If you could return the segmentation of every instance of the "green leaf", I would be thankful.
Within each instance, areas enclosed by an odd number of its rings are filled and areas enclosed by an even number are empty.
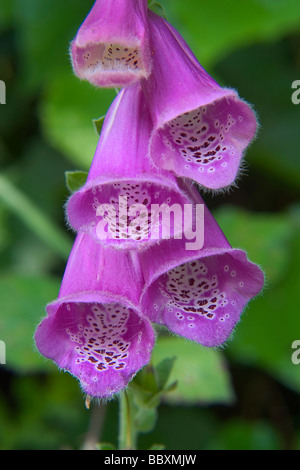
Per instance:
[[[148,433],[154,429],[157,419],[157,413],[162,397],[169,391],[174,389],[174,383],[166,385],[173,366],[174,359],[165,358],[155,368],[150,364],[146,366],[139,372],[130,385],[130,390],[127,391],[127,411],[129,408],[133,436],[137,436],[140,433]],[[122,409],[122,417],[123,423],[126,419],[126,415]],[[122,406],[125,406],[126,402],[122,396]],[[127,423],[129,418],[127,416]]]
[[[150,364],[144,367],[135,377],[131,384],[131,390],[134,400],[139,407],[157,407],[159,404],[162,396],[166,393],[175,388],[176,383],[167,384],[169,378],[174,364],[175,358],[164,358],[158,365],[154,367]]]
[[[60,256],[65,260],[68,256],[71,249],[72,243],[67,234],[58,227],[28,198],[20,191],[7,179],[2,175],[0,175],[0,198],[9,209],[14,213],[50,247]]]
[[[207,2],[201,2],[197,0],[160,0],[166,8],[169,20],[185,38],[197,56],[204,66],[211,65],[228,53],[241,47],[262,41],[275,40],[299,27],[300,18],[299,0],[278,0],[274,1],[262,0],[244,0],[240,2],[234,0]]]
[[[282,279],[275,284],[267,285],[261,295],[250,303],[237,329],[235,338],[228,352],[232,358],[241,363],[254,365],[268,371],[273,377],[300,393],[300,367],[292,363],[292,355],[293,351],[291,347],[294,340],[300,339],[300,321],[298,303],[300,280],[300,229],[297,225],[299,221],[295,220],[294,234],[290,244],[290,255],[288,259],[288,266]],[[294,213],[290,217],[297,217]]]
[[[283,446],[279,435],[276,431],[276,428],[266,421],[254,420],[249,422],[238,418],[234,418],[225,421],[225,423],[219,427],[216,439],[210,444],[210,449],[219,450],[278,450]]]
[[[65,174],[66,186],[70,193],[72,193],[80,189],[85,183],[87,178],[88,172],[82,171],[66,171]]]
[[[160,363],[158,363],[154,369],[155,377],[156,375],[156,380],[158,387],[159,390],[164,390],[164,387],[165,388],[173,368],[176,357],[172,357],[174,358],[167,358],[163,359]]]
[[[165,450],[166,448],[167,447],[163,444],[156,444],[156,443],[152,445],[151,446],[148,450],[150,451],[157,450]]]
[[[253,104],[259,120],[260,126],[257,138],[247,152],[247,161],[261,173],[268,173],[268,177],[276,177],[279,182],[285,182],[298,190],[300,177],[300,161],[298,157],[299,141],[298,135],[299,125],[299,106],[293,104],[291,100],[292,92],[291,84],[300,73],[299,65],[295,59],[297,52],[297,46],[289,46],[288,40],[269,44],[260,44],[237,51],[218,64],[216,71],[222,78],[225,84],[230,84],[230,86],[239,90],[240,95]],[[291,60],[286,60],[289,55]]]
[[[178,337],[166,337],[160,336],[153,351],[153,364],[159,363],[164,358],[172,355],[176,356],[176,360],[169,378],[170,383],[177,381],[177,386],[173,391],[168,394],[164,395],[164,401],[172,404],[183,403],[191,404],[206,403],[231,403],[233,400],[233,391],[231,386],[229,373],[226,367],[226,362],[221,352],[210,349],[204,349],[197,344]]]
[[[0,15],[0,32],[4,31],[4,30],[9,28],[11,26],[13,14],[13,2],[10,0],[2,0],[1,4]]]
[[[226,235],[231,245],[236,248],[240,248],[246,251],[250,260],[261,266],[265,273],[266,277],[268,283],[276,283],[284,276],[288,266],[290,255],[290,244],[293,232],[291,222],[287,214],[273,213],[252,213],[236,207],[225,205],[213,213],[215,218]]]
[[[0,291],[1,305],[0,328],[1,340],[5,342],[6,346],[6,354],[7,366],[18,370],[25,371],[41,370],[51,366],[51,363],[40,356],[35,347],[33,337],[35,329],[41,318],[45,316],[45,305],[56,298],[59,290],[60,281],[54,278],[46,277],[28,277],[18,276],[11,274],[2,274],[0,277]]]
[[[0,425],[0,450],[10,449],[37,450],[77,449],[84,438],[84,432],[88,427],[88,421],[89,415],[82,405],[82,396],[78,391],[78,382],[69,374],[58,373],[56,368],[51,371],[47,370],[47,374],[32,373],[10,374],[10,395],[13,399],[14,409],[17,413],[12,420],[12,412],[7,396],[1,394],[0,407],[1,420]],[[6,376],[1,374],[1,378]]]
[[[149,364],[142,368],[142,369],[135,377],[133,381],[133,386],[135,387],[137,385],[141,391],[146,392],[147,396],[151,396],[157,393],[158,389],[157,384],[155,378],[153,366]]]
[[[145,433],[151,432],[154,428],[157,420],[157,407],[145,407],[140,406],[136,408],[134,415],[133,424],[136,430],[136,431],[140,432]]]
[[[86,82],[79,80],[70,73],[60,74],[55,81],[55,83],[49,84],[48,90],[44,100],[41,104],[41,112],[43,129],[46,136],[51,144],[58,149],[75,165],[79,168],[84,170],[88,170],[92,161],[99,138],[92,123],[95,116],[105,115],[114,97],[114,90],[102,89],[96,89]]]
[[[72,75],[72,68],[69,54],[70,44],[79,28],[92,6],[92,1],[88,0],[83,2],[70,0],[59,1],[47,0],[26,0],[26,9],[24,9],[24,0],[10,0],[14,5],[14,18],[18,45],[22,59],[22,66],[20,70],[22,74],[22,85],[39,86],[55,82],[58,77],[63,73],[67,71]],[[74,96],[75,101],[78,97]]]
[[[101,117],[93,120],[94,127],[96,131],[97,134],[100,135],[102,128],[104,122],[105,116],[103,116]]]
[[[112,450],[110,451],[116,450],[116,446],[115,446],[111,443],[103,442],[96,445],[98,451],[99,450]]]
[[[1,203],[0,208],[0,252],[5,249],[8,243],[9,239],[9,233],[7,225],[7,212]]]
[[[148,8],[154,12],[158,15],[164,18],[165,19],[167,19],[167,17],[165,9],[161,3],[154,1],[150,0],[148,3]]]

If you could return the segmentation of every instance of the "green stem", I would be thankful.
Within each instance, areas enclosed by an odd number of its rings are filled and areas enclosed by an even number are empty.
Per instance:
[[[120,394],[119,401],[120,410],[119,417],[119,450],[136,450],[136,445],[137,433],[134,428],[133,409],[131,400],[129,392],[125,391]]]
[[[68,256],[71,248],[71,241],[67,235],[58,227],[54,225],[53,221],[49,220],[38,207],[37,207],[21,192],[9,181],[2,175],[0,175],[0,198],[11,211],[13,212],[33,231],[49,246],[61,257],[65,260]]]

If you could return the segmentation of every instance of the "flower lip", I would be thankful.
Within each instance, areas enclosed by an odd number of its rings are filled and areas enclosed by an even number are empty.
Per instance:
[[[146,319],[141,317],[137,307],[127,301],[121,300],[110,294],[98,292],[73,296],[53,302],[47,306],[48,316],[41,322],[36,331],[35,338],[38,349],[46,357],[55,361],[60,368],[66,370],[79,379],[84,392],[94,397],[107,398],[112,396],[126,386],[136,372],[150,360],[151,351],[154,343],[154,334],[150,322]],[[89,296],[91,301],[86,301]]]
[[[182,259],[179,264],[174,267],[170,267],[145,289],[141,302],[143,308],[149,308],[150,299],[154,306],[150,319],[155,322],[165,324],[170,330],[187,338],[198,342],[204,346],[210,347],[221,346],[229,337],[240,318],[242,311],[249,300],[259,293],[264,283],[263,273],[256,265],[248,261],[245,252],[235,249],[224,251],[220,251],[213,255],[193,255],[185,263]]]
[[[96,86],[103,87],[121,87],[131,85],[141,79],[149,76],[151,69],[150,44],[148,31],[147,2],[143,0],[97,0],[83,23],[71,45],[71,56],[74,72],[82,79],[87,80]]]
[[[88,45],[84,47],[76,46],[74,42],[71,47],[73,51],[72,54],[74,58],[74,66],[79,77],[92,83],[97,86],[114,87],[121,87],[131,85],[137,80],[143,78],[147,78],[148,74],[145,67],[141,52],[140,45],[129,46],[128,44],[112,43],[103,43]]]
[[[169,238],[180,236],[184,228],[183,213],[181,209],[187,204],[192,204],[186,194],[177,186],[176,182],[169,179],[165,179],[160,175],[142,176],[133,179],[113,178],[99,178],[89,183],[80,190],[72,195],[67,206],[67,213],[69,222],[72,227],[81,232],[87,233],[104,246],[111,246],[122,249],[146,249],[153,244],[157,243],[162,237]],[[179,208],[177,217],[172,215]]]
[[[218,189],[228,186],[234,181],[239,169],[243,152],[254,136],[256,131],[256,123],[253,119],[254,115],[248,105],[238,99],[233,91],[231,89],[223,99],[219,98],[211,103],[203,105],[175,117],[152,134],[150,146],[151,155],[156,166],[171,171],[178,176],[189,177],[198,182],[204,187],[212,189]],[[158,157],[163,154],[164,158]]]

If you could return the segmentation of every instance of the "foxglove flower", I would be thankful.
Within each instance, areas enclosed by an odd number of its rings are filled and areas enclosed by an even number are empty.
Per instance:
[[[173,332],[208,347],[219,346],[227,340],[239,320],[243,309],[250,299],[257,295],[263,287],[264,277],[259,267],[248,260],[245,252],[241,250],[232,248],[215,220],[209,211],[195,188],[190,188],[195,204],[204,205],[204,243],[202,249],[186,250],[186,240],[165,240],[140,254],[140,261],[145,280],[145,285],[141,299],[142,310],[147,313],[151,321],[165,325]]]
[[[150,155],[155,165],[159,168],[172,171],[177,176],[190,178],[206,188],[217,189],[228,186],[234,182],[239,168],[243,152],[255,135],[256,129],[256,118],[250,107],[240,99],[234,90],[220,87],[201,66],[179,33],[165,20],[149,10],[150,27],[153,50],[153,70],[148,80],[142,80],[143,86],[154,124],[154,130],[151,136]]]
[[[110,397],[126,386],[135,373],[149,361],[154,341],[154,332],[148,320],[141,316],[138,304],[142,282],[139,270],[130,253],[121,253],[114,250],[103,248],[87,235],[79,234],[76,239],[67,264],[58,299],[47,306],[48,315],[39,325],[35,334],[37,348],[46,357],[55,361],[60,368],[68,371],[80,380],[83,391],[91,396],[103,398]]]
[[[82,231],[88,233],[101,243],[118,248],[133,249],[141,249],[157,242],[164,228],[158,218],[152,223],[151,218],[155,219],[153,213],[156,207],[177,205],[181,207],[185,204],[190,202],[187,196],[178,186],[176,178],[168,172],[154,169],[148,157],[148,146],[151,129],[151,123],[141,86],[137,84],[121,90],[112,104],[106,116],[99,141],[86,183],[81,189],[72,195],[67,204],[67,215],[70,225],[77,231]],[[178,230],[172,220],[170,228],[170,236],[178,236],[181,229],[181,223]]]
[[[147,0],[96,0],[95,4],[80,28],[71,46],[71,56],[74,72],[82,79],[86,80],[99,87],[121,87],[130,85],[142,78],[147,78],[151,70],[151,60],[148,29],[147,12]]]

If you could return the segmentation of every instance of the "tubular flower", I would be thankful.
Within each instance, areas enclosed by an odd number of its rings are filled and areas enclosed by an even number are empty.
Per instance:
[[[183,240],[166,240],[144,252],[140,256],[140,262],[144,275],[145,285],[141,298],[142,311],[146,312],[151,321],[165,325],[172,331],[182,336],[208,347],[219,346],[227,340],[240,318],[243,309],[248,302],[261,291],[264,281],[264,276],[259,267],[248,260],[245,251],[232,248],[208,209],[204,206],[204,246],[199,250],[187,251]],[[195,188],[191,188],[194,198],[195,204],[203,205],[203,201]]]
[[[142,78],[147,78],[151,70],[151,61],[148,28],[147,11],[147,0],[96,0],[95,4],[83,23],[71,45],[71,56],[74,72],[82,79],[86,80],[99,87],[121,87],[130,85]]]
[[[154,333],[150,323],[146,318],[141,316],[138,304],[142,282],[138,267],[136,269],[130,253],[121,253],[111,249],[103,248],[87,235],[79,234],[76,239],[67,264],[58,298],[46,307],[48,316],[37,327],[35,338],[37,347],[44,356],[55,361],[60,368],[66,370],[79,379],[83,390],[90,396],[108,398],[125,387],[138,370],[149,362],[154,341]]]
[[[148,157],[148,146],[151,129],[151,123],[141,87],[137,84],[130,87],[122,89],[112,104],[106,116],[99,141],[86,183],[82,188],[71,196],[67,205],[67,215],[70,225],[77,231],[82,231],[88,233],[103,244],[118,248],[135,249],[144,249],[158,240],[161,233],[165,228],[155,214],[155,208],[171,206],[182,207],[186,203],[190,202],[187,196],[178,186],[176,178],[168,172],[154,169]],[[171,221],[170,234],[176,236],[180,235],[181,223],[177,227]]]
[[[255,135],[257,125],[255,116],[249,105],[239,98],[235,90],[220,87],[201,66],[181,36],[169,23],[159,16],[149,10],[149,20],[153,53],[153,70],[148,80],[142,80],[143,86],[154,125],[150,143],[150,155],[156,167],[171,171],[177,176],[190,178],[207,188],[216,189],[228,186],[234,182],[239,168],[243,152]]]

